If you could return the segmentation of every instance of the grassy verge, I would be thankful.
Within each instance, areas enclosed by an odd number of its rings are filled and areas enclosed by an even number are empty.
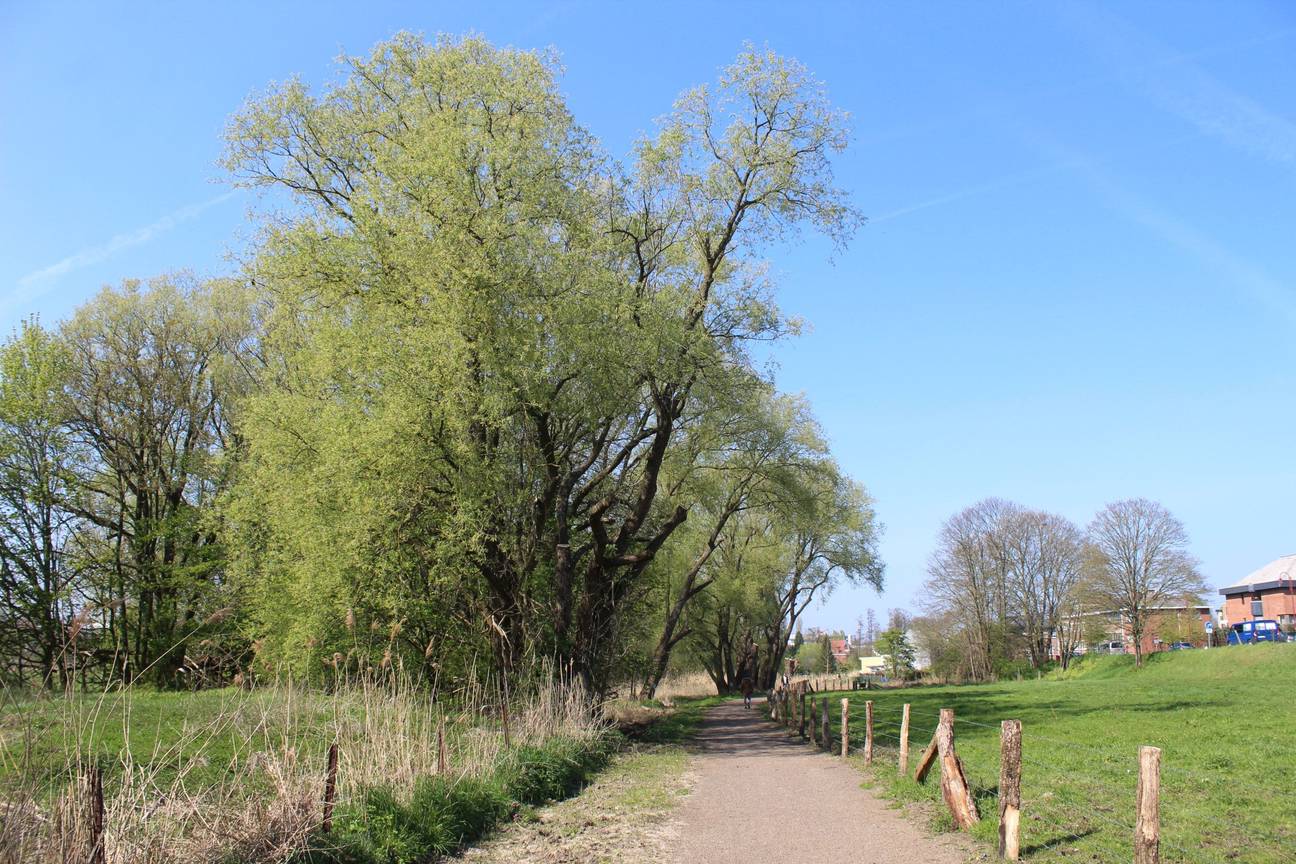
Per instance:
[[[1023,721],[1023,848],[1026,861],[1125,861],[1130,858],[1138,746],[1146,744],[1162,747],[1162,860],[1170,862],[1243,862],[1247,864],[1287,864],[1296,845],[1296,752],[1291,733],[1296,727],[1296,701],[1291,695],[1296,672],[1296,645],[1264,645],[1153,655],[1146,669],[1134,670],[1131,657],[1092,659],[1066,674],[1035,681],[874,691],[866,695],[875,702],[876,782],[896,800],[939,800],[939,782],[931,778],[924,787],[894,775],[902,703],[911,703],[911,766],[929,741],[941,707],[955,709],[958,752],[974,786],[983,820],[973,834],[988,843],[995,842],[1000,720],[1014,718]],[[828,693],[833,734],[839,735],[840,697],[850,696],[852,744],[862,745],[865,693]]]
[[[341,808],[332,834],[312,833],[306,849],[292,860],[307,864],[420,864],[456,851],[483,836],[525,808],[569,797],[606,765],[622,740],[616,733],[608,732],[595,737],[579,739],[553,738],[538,746],[526,747],[504,753],[492,774],[477,778],[421,777],[407,798],[387,786],[371,786],[356,801]]]
[[[656,864],[666,859],[674,833],[669,817],[692,787],[687,747],[679,743],[650,743],[633,742],[577,797],[523,814],[480,846],[465,852],[463,859],[478,864],[514,864],[533,861],[604,862],[619,864]]]

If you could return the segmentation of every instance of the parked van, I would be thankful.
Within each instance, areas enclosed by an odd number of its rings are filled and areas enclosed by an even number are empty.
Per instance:
[[[1270,619],[1241,622],[1230,626],[1227,637],[1227,645],[1247,644],[1266,641],[1279,642],[1287,642],[1287,637],[1282,632],[1277,621]]]
[[[1097,644],[1094,649],[1094,654],[1126,654],[1125,644],[1120,641],[1111,641]]]

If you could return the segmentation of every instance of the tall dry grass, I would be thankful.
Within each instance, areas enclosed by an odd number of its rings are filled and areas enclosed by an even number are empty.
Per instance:
[[[391,674],[347,681],[328,693],[284,683],[253,691],[227,690],[210,716],[184,723],[178,734],[157,737],[157,744],[143,755],[128,746],[107,753],[96,739],[106,723],[121,724],[122,740],[132,742],[135,694],[129,689],[92,697],[66,696],[58,703],[54,730],[23,722],[25,704],[9,699],[4,705],[0,736],[0,864],[55,864],[88,859],[90,813],[85,778],[94,763],[103,768],[107,861],[111,864],[190,864],[282,861],[301,849],[321,818],[327,745],[339,744],[338,805],[344,807],[372,786],[388,787],[399,797],[413,789],[416,778],[438,773],[437,729],[445,724],[449,774],[455,778],[489,775],[504,750],[504,701],[489,683],[434,697]],[[557,735],[580,738],[598,736],[602,729],[578,683],[549,675],[507,700],[510,742],[514,746],[535,745]],[[43,735],[56,735],[63,743],[63,788],[52,788],[33,758]],[[212,782],[213,759],[225,767]]]
[[[675,700],[685,698],[699,698],[718,695],[715,683],[705,671],[671,674],[665,677],[657,688],[655,697],[667,705]]]

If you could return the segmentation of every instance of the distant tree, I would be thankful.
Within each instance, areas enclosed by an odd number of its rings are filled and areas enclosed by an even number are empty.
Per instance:
[[[1182,523],[1160,504],[1144,499],[1130,499],[1110,504],[1096,516],[1089,528],[1092,545],[1092,592],[1110,609],[1123,615],[1127,621],[1134,644],[1136,667],[1143,663],[1143,641],[1158,607],[1198,598],[1207,589],[1188,550],[1188,537]]]
[[[8,671],[19,684],[25,684],[28,671],[43,685],[67,685],[70,668],[66,642],[78,601],[75,558],[68,553],[79,521],[66,505],[73,498],[75,450],[67,430],[63,392],[69,362],[65,344],[35,321],[29,321],[0,350],[0,656],[7,659]]]
[[[229,588],[224,576],[224,548],[214,516],[214,504],[230,483],[237,444],[232,405],[246,393],[248,380],[243,361],[254,352],[255,319],[252,304],[242,286],[229,281],[199,282],[182,274],[104,290],[61,327],[71,369],[65,383],[71,436],[91,455],[92,464],[78,480],[76,513],[92,526],[97,545],[87,554],[94,559],[96,591],[121,675],[129,681],[141,676],[162,687],[178,686],[189,643],[202,641],[204,621],[226,607]]]
[[[996,662],[1006,658],[1007,650],[1009,597],[1008,592],[1008,569],[1002,541],[1002,525],[1022,508],[1008,501],[993,498],[984,500],[959,512],[945,522],[939,535],[937,547],[928,564],[929,578],[925,584],[931,613],[952,619],[963,639],[969,676],[980,681],[992,677]]]
[[[873,609],[869,608],[866,614],[866,623],[864,640],[871,654],[875,650],[875,643],[877,639],[879,631],[876,615]]]
[[[910,643],[903,629],[893,628],[885,631],[879,635],[877,642],[877,651],[887,659],[887,664],[890,675],[893,679],[901,679],[906,678],[913,674],[916,656],[916,650]]]
[[[955,622],[947,615],[929,615],[916,617],[912,623],[917,645],[924,651],[930,664],[929,671],[933,676],[948,681],[960,681],[971,677],[968,665],[965,644]]]
[[[820,640],[821,649],[823,656],[823,661],[822,672],[829,673],[835,671],[836,663],[832,650],[831,643],[831,637],[825,633]]]
[[[823,671],[824,659],[823,647],[821,642],[815,641],[805,643],[797,649],[795,657],[797,661],[798,672],[813,674]]]
[[[998,527],[996,542],[1002,551],[1007,579],[1006,586],[1023,638],[1028,659],[1035,668],[1040,669],[1050,660],[1052,639],[1060,624],[1061,610],[1074,597],[1082,570],[1084,551],[1083,535],[1075,525],[1063,517],[1035,510],[1013,510],[1005,515]]]
[[[912,617],[906,610],[894,608],[888,611],[888,630],[898,630],[907,631],[911,625]]]

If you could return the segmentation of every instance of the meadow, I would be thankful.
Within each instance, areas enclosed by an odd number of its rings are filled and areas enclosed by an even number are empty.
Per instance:
[[[1032,862],[1075,861],[1113,862],[1130,860],[1139,745],[1162,748],[1162,860],[1172,862],[1245,862],[1249,864],[1289,863],[1296,848],[1296,723],[1296,645],[1261,645],[1155,654],[1143,669],[1134,669],[1132,657],[1097,657],[1039,679],[978,685],[917,687],[870,692],[875,705],[875,761],[871,774],[878,788],[899,801],[940,800],[938,777],[921,786],[895,773],[902,704],[911,703],[911,771],[934,730],[940,708],[954,708],[957,750],[976,795],[982,821],[973,834],[988,843],[996,843],[1000,721],[1015,718],[1023,723],[1023,859]],[[850,696],[852,750],[863,746],[865,696],[859,692],[830,694],[833,735],[839,735],[840,696]],[[937,823],[949,827],[942,804]]]
[[[132,688],[95,695],[0,694],[0,863],[63,861],[84,854],[89,816],[86,779],[94,767],[102,772],[108,861],[173,862],[415,862],[457,849],[523,808],[568,795],[604,763],[617,743],[577,685],[550,680],[510,698],[507,716],[497,695],[485,689],[435,696],[389,677],[344,683],[329,691],[280,684],[253,690],[226,689],[184,694]],[[329,745],[338,745],[335,830],[326,836],[320,831]]]

